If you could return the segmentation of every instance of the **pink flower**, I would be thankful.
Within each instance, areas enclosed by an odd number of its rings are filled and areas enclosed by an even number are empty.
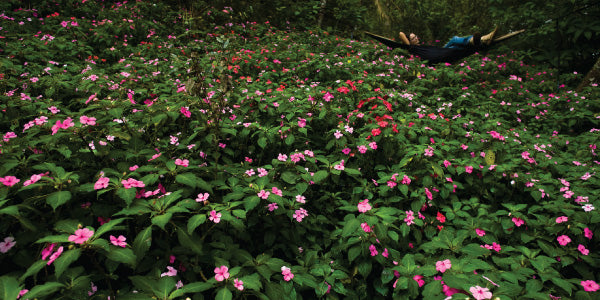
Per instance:
[[[122,235],[121,234],[118,238],[112,235],[110,235],[110,240],[113,245],[118,246],[125,248],[127,246],[126,239],[127,238]]]
[[[180,111],[185,117],[189,118],[191,117],[191,113],[187,107],[182,107],[181,106]]]
[[[278,207],[277,203],[271,203],[267,205],[269,211],[271,211],[271,212],[277,209],[278,209]]]
[[[369,249],[371,256],[375,256],[379,253],[378,252],[375,245],[371,244],[369,247]]]
[[[96,118],[92,117],[88,117],[84,115],[85,116],[81,116],[80,119],[81,124],[85,125],[89,125],[91,126],[96,125]]]
[[[448,259],[447,259],[443,261],[437,261],[436,264],[436,270],[440,272],[444,273],[446,270],[451,268],[451,261]]]
[[[77,229],[74,234],[68,237],[68,240],[77,244],[82,244],[86,242],[89,238],[93,236],[94,232],[95,231],[92,231],[87,228],[83,228],[81,229]]]
[[[409,185],[411,183],[411,179],[406,175],[404,175],[401,183],[405,185]]]
[[[270,193],[270,192],[263,190],[262,190],[256,195],[262,199],[266,200],[269,197]]]
[[[221,213],[218,213],[214,210],[213,209],[210,213],[209,220],[213,221],[215,223],[219,223],[220,221],[221,215],[222,217]]]
[[[243,291],[244,287],[243,286],[243,281],[242,281],[237,278],[235,278],[234,281],[234,287],[238,289],[239,291]]]
[[[177,270],[174,268],[170,266],[167,266],[167,272],[162,273],[160,276],[162,277],[167,276],[172,277],[177,275]]]
[[[215,268],[214,270],[215,274],[215,279],[219,282],[229,278],[230,276],[230,274],[228,272],[228,267],[223,265],[223,266]]]
[[[578,246],[578,250],[584,255],[589,255],[589,249],[586,249],[584,245],[580,244]]]
[[[23,184],[23,186],[27,186],[35,183],[41,179],[43,174],[35,174],[31,176],[29,180],[26,180]]]
[[[362,228],[364,232],[368,233],[372,231],[371,227],[367,224],[369,223],[363,222],[365,223],[361,223],[361,228]]]
[[[525,221],[519,218],[513,217],[512,220],[514,224],[518,227],[519,227],[525,223]]]
[[[296,219],[297,222],[301,222],[303,219],[303,218],[308,216],[308,212],[305,209],[301,208],[297,210],[296,209],[292,217]]]
[[[454,288],[452,288],[445,284],[443,284],[443,288],[442,290],[444,294],[448,297],[449,297],[457,293],[460,293],[461,291],[461,290]]]
[[[47,263],[47,265],[49,265],[53,263],[62,253],[64,249],[62,245],[61,247],[58,248],[56,252],[51,255]]]
[[[300,128],[304,128],[306,125],[306,119],[300,118],[298,118],[298,125]]]
[[[487,299],[491,299],[492,298],[492,294],[489,290],[488,288],[484,288],[479,286],[475,286],[470,288],[470,292],[472,293],[474,298],[477,300]]]
[[[281,190],[276,187],[272,187],[272,193],[279,196],[282,196],[282,190]]]
[[[185,159],[183,160],[178,158],[178,159],[175,160],[175,165],[186,167],[190,166],[189,165],[189,160]]]
[[[3,140],[6,142],[10,142],[8,141],[12,138],[16,138],[18,136],[13,132],[8,132],[4,135]]]
[[[590,292],[594,292],[599,290],[600,289],[600,285],[594,281],[592,280],[587,280],[585,281],[581,281],[581,285],[583,286],[584,290],[585,291]]]
[[[203,193],[200,193],[197,195],[196,202],[203,202],[208,200],[209,196],[209,194],[207,193],[201,194]]]
[[[561,216],[556,218],[556,223],[560,223],[569,221],[568,220],[568,217],[564,216]]]
[[[421,275],[415,275],[413,278],[417,283],[419,287],[422,287],[425,283],[423,279],[422,281],[423,276]]]
[[[281,268],[282,274],[284,278],[285,281],[290,281],[294,276],[294,275],[291,271],[291,269],[285,266],[282,266]]]
[[[20,179],[19,179],[14,176],[5,176],[4,178],[0,177],[0,182],[6,186],[12,187],[13,186],[19,182],[20,182]]]
[[[94,185],[94,189],[97,190],[106,188],[108,186],[110,179],[107,177],[100,177]]]
[[[584,236],[588,238],[588,239],[592,239],[593,235],[593,233],[587,226],[584,230]]]
[[[4,241],[2,242],[0,242],[0,253],[5,253],[9,251],[16,243],[13,237],[5,237]]]
[[[28,293],[30,291],[27,289],[22,289],[21,291],[20,289],[19,295],[17,296],[17,300],[18,299],[22,296]]]
[[[475,229],[477,235],[479,236],[483,236],[487,233],[483,230],[478,228]]]
[[[372,209],[372,208],[368,202],[370,200],[366,199],[365,199],[357,205],[358,207],[358,211],[362,213],[366,212]]]
[[[52,243],[42,250],[42,260],[46,260],[46,259],[52,252],[56,244],[54,243]]]
[[[425,192],[426,196],[429,200],[432,200],[433,199],[433,195],[432,194],[428,188],[425,188]]]
[[[141,181],[139,181],[133,178],[129,178],[126,180],[122,180],[121,182],[126,190],[127,189],[134,187],[141,187],[141,188],[145,187],[145,184]]]
[[[564,246],[568,244],[568,243],[572,241],[571,240],[567,235],[562,235],[558,237],[557,240],[558,241],[560,245]]]
[[[466,166],[465,168],[465,172],[470,174],[471,172],[472,174],[473,168],[472,166],[471,166]]]

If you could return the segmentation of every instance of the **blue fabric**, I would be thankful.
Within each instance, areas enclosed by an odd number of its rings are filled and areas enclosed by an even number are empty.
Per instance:
[[[471,35],[469,36],[461,37],[455,36],[452,38],[450,40],[444,47],[445,48],[453,48],[458,49],[467,48],[469,40],[474,36]]]

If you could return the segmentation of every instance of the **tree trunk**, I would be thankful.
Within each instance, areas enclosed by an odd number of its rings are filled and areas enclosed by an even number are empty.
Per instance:
[[[327,0],[321,0],[319,12],[318,19],[318,28],[321,28],[322,22],[323,21],[325,8],[326,8]]]
[[[591,85],[592,83],[596,83],[596,84],[600,83],[600,57],[599,57],[594,65],[590,70],[576,89],[577,93],[582,91],[584,87]]]

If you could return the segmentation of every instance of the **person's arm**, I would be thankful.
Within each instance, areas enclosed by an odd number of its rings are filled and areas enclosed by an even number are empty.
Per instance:
[[[407,37],[403,32],[399,32],[399,35],[400,39],[404,44],[409,45],[410,45],[410,43]]]

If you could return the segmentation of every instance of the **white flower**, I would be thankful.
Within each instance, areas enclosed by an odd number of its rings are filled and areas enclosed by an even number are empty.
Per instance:
[[[591,204],[587,204],[581,207],[585,210],[584,211],[588,212],[593,210],[596,208]]]

